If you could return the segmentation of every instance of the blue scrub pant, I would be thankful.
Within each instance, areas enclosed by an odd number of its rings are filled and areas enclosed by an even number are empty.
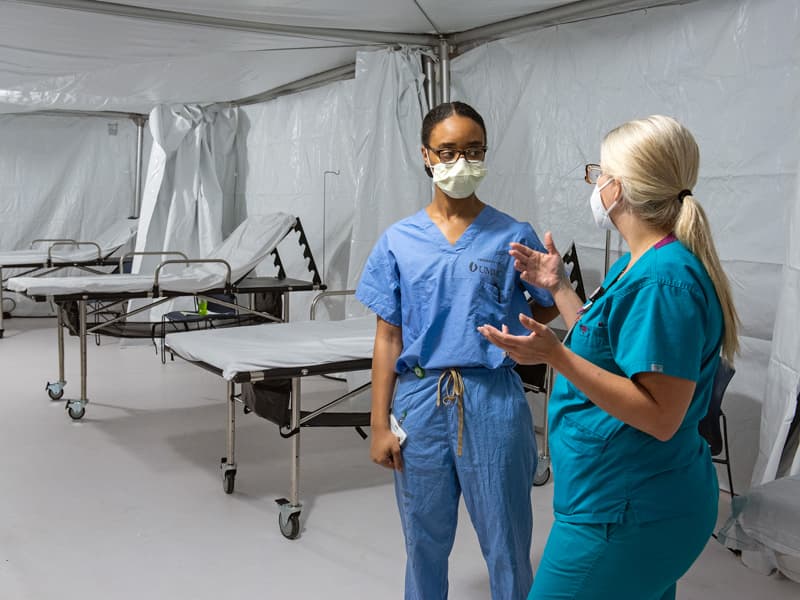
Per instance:
[[[520,600],[526,597],[533,579],[530,558],[532,523],[531,487],[536,467],[537,452],[530,410],[518,376],[512,369],[476,369],[460,369],[464,382],[462,455],[458,456],[459,411],[456,402],[436,404],[437,384],[441,371],[430,372],[420,379],[412,373],[400,376],[392,410],[408,437],[402,449],[404,468],[402,472],[395,471],[395,490],[405,538],[407,557],[405,587],[405,600],[435,600],[448,598],[448,560],[456,532],[459,498],[462,493],[488,567],[492,598],[496,600]]]
[[[716,524],[717,502],[710,502],[703,506],[696,506],[693,513],[685,517],[665,519],[641,524],[624,522],[620,524],[574,524],[556,520],[551,530],[528,600],[675,600],[677,579],[683,576],[703,550]]]

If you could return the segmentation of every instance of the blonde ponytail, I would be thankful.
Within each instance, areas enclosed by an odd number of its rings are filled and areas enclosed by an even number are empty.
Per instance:
[[[705,211],[692,195],[686,195],[684,199],[674,229],[675,236],[702,262],[714,286],[722,309],[724,322],[724,334],[722,346],[722,356],[728,363],[733,364],[734,356],[739,350],[738,332],[739,318],[733,302],[729,281],[721,265],[710,230]]]
[[[724,328],[722,347],[723,358],[731,364],[739,349],[738,334],[739,319],[733,301],[730,285],[719,259],[705,212],[690,191],[696,183],[699,166],[699,150],[691,132],[671,117],[656,115],[647,118],[628,122],[611,131],[602,142],[601,163],[604,173],[618,180],[622,186],[623,196],[630,210],[645,222],[658,229],[673,231],[675,235],[703,264],[713,284],[723,312]]]

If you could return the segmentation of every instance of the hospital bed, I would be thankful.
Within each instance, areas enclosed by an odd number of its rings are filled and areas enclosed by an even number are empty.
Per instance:
[[[376,321],[374,316],[339,321],[309,321],[240,327],[235,329],[194,331],[167,335],[166,343],[171,352],[225,379],[227,383],[227,437],[226,454],[221,460],[224,493],[233,494],[237,467],[235,457],[235,433],[236,403],[242,400],[247,408],[277,424],[281,435],[292,439],[291,456],[291,481],[289,497],[276,500],[280,506],[279,529],[286,538],[293,539],[299,535],[301,509],[299,487],[300,427],[319,426],[353,426],[365,437],[360,428],[369,424],[369,405],[352,412],[332,412],[333,408],[353,398],[370,387],[371,383],[363,384],[312,411],[303,411],[301,384],[304,377],[366,370],[371,368]],[[236,393],[237,383],[241,388],[241,394]]]
[[[305,411],[302,406],[301,384],[303,377],[370,370],[376,323],[375,316],[331,322],[312,321],[242,327],[228,330],[210,330],[166,335],[166,345],[172,353],[225,379],[227,383],[227,436],[226,455],[220,461],[224,493],[233,494],[237,469],[235,458],[236,402],[244,403],[246,412],[252,411],[278,425],[281,436],[292,439],[290,496],[276,500],[280,507],[279,529],[286,538],[293,539],[299,535],[302,506],[299,491],[300,427],[354,427],[363,437],[367,437],[360,428],[369,425],[370,409],[368,402],[351,412],[333,412],[334,408],[364,392],[371,386],[371,381],[359,386],[312,411]],[[543,364],[531,367],[518,367],[526,391],[548,394],[553,375]],[[550,477],[545,425],[545,443],[540,456],[534,485],[543,485]],[[353,293],[345,291],[320,293],[312,305],[312,320],[314,306],[323,296]],[[241,389],[240,393],[235,392],[237,383]]]
[[[320,290],[323,286],[306,237],[298,218],[282,213],[249,217],[204,259],[190,259],[183,256],[167,259],[159,263],[152,274],[139,275],[119,274],[55,278],[16,277],[8,280],[8,288],[39,301],[51,300],[58,306],[58,381],[47,384],[46,391],[53,400],[61,399],[66,385],[64,374],[64,331],[66,308],[75,302],[77,313],[76,332],[79,338],[80,354],[80,397],[66,400],[66,409],[71,419],[78,420],[84,416],[87,403],[87,337],[92,334],[103,334],[118,323],[176,298],[188,296],[227,306],[237,311],[275,321],[289,320],[288,292]],[[296,232],[308,269],[313,275],[312,281],[290,279],[286,275],[276,246],[291,232]],[[219,299],[220,295],[250,295],[260,293],[281,295],[282,313],[280,317]],[[249,277],[250,273],[271,253],[277,272],[274,277]],[[111,307],[121,307],[118,316],[89,324],[88,317],[107,313]],[[134,299],[148,299],[149,303],[131,310],[121,308]],[[167,256],[176,253],[156,252]],[[121,260],[137,253],[128,253]],[[96,308],[89,312],[90,303]]]
[[[7,279],[3,277],[3,269],[26,269],[23,273],[19,273],[15,276],[42,277],[65,268],[73,267],[95,274],[101,273],[93,267],[117,265],[110,257],[119,250],[133,238],[137,229],[137,219],[124,219],[115,223],[95,240],[90,241],[65,238],[45,238],[33,240],[29,249],[0,252],[0,339],[4,333],[4,301],[10,300],[16,304],[12,299],[4,297]]]

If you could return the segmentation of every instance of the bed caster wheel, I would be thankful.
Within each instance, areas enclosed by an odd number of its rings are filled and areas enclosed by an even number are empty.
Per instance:
[[[292,540],[297,538],[300,531],[299,512],[292,513],[287,516],[284,516],[284,512],[279,513],[279,527],[282,535],[288,539]]]
[[[79,402],[71,402],[67,404],[67,410],[70,418],[77,421],[83,418],[85,414],[86,410],[84,405]]]
[[[551,471],[549,467],[540,472],[538,470],[534,477],[533,484],[536,487],[545,485],[549,480],[551,475]]]
[[[51,400],[56,401],[60,400],[64,394],[64,387],[61,382],[51,383],[48,382],[46,386],[46,390]]]
[[[4,330],[0,329],[0,339],[2,339],[4,335]],[[5,315],[4,314],[4,318],[7,318],[9,317],[5,317]]]
[[[236,471],[234,470],[229,470],[224,473],[223,478],[223,489],[226,494],[231,494],[234,492]]]

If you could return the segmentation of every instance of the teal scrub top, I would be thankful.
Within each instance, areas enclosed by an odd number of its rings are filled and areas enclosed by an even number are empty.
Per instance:
[[[715,496],[717,483],[707,443],[698,433],[698,423],[707,412],[724,330],[722,310],[712,282],[701,262],[671,234],[642,255],[624,276],[617,279],[631,258],[627,253],[614,264],[602,285],[607,291],[588,304],[564,343],[575,353],[608,371],[628,378],[643,372],[657,372],[697,382],[695,392],[680,428],[673,438],[664,442],[626,424],[594,405],[590,399],[561,375],[555,381],[548,407],[551,451],[554,473],[554,509],[558,520],[577,523],[645,522],[684,515]]]

